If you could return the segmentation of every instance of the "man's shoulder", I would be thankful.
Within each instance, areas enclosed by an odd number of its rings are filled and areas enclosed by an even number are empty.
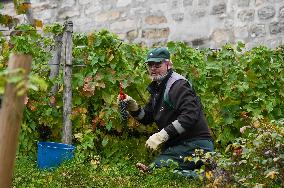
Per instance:
[[[176,72],[173,72],[169,80],[168,81],[167,85],[169,86],[167,87],[171,87],[169,89],[173,87],[175,87],[175,89],[179,88],[180,87],[189,86],[190,89],[192,86],[191,82],[185,77],[182,75]]]
[[[176,80],[172,85],[170,89],[173,90],[171,89],[176,90],[182,89],[184,90],[185,88],[192,89],[191,85],[188,80],[180,79],[178,80]]]

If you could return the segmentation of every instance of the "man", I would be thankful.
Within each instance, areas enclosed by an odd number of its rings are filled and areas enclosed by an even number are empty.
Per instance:
[[[128,104],[127,109],[134,118],[143,124],[150,124],[154,122],[158,125],[159,131],[151,136],[149,138],[146,142],[146,147],[154,151],[161,147],[161,153],[154,161],[155,166],[158,167],[166,166],[169,159],[179,163],[179,169],[184,170],[192,170],[197,167],[193,162],[189,163],[184,161],[184,158],[193,154],[196,149],[203,149],[204,152],[213,151],[213,147],[212,138],[203,112],[202,105],[191,84],[186,78],[177,73],[172,70],[172,64],[169,51],[165,48],[157,48],[149,51],[145,62],[148,67],[149,74],[152,80],[151,84],[147,88],[151,95],[148,104],[143,108],[140,107],[133,98],[127,95],[125,100]],[[140,163],[138,167],[144,170],[149,170],[146,166]]]

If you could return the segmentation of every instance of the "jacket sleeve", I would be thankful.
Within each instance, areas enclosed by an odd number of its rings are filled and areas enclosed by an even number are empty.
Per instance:
[[[149,101],[147,104],[146,104],[144,108],[140,107],[139,108],[138,110],[134,112],[130,112],[131,116],[135,118],[136,120],[145,125],[150,124],[154,122],[153,114],[153,110],[151,100],[152,102],[151,97]]]
[[[202,107],[198,97],[193,89],[190,85],[186,80],[177,80],[172,86],[169,92],[169,98],[174,108],[178,113],[177,119],[175,120],[165,128],[166,132],[169,134],[170,138],[176,137],[176,136],[185,132],[186,132],[194,127],[200,116],[200,113],[202,109]]]

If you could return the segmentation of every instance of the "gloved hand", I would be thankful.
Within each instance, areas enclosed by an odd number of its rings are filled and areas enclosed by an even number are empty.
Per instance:
[[[131,97],[125,94],[126,96],[126,97],[123,101],[127,102],[127,111],[137,111],[139,108],[137,102]],[[117,103],[119,104],[121,100],[120,97],[120,95],[118,95],[117,99]]]
[[[156,133],[149,137],[149,138],[146,142],[146,147],[153,150],[157,150],[158,146],[165,142],[169,139],[169,135],[167,133],[163,128],[160,132]]]

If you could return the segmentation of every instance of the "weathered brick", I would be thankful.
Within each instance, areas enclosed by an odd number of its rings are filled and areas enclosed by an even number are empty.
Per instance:
[[[192,39],[191,44],[192,46],[197,47],[204,45],[207,41],[208,43],[208,39],[204,38],[197,38],[193,40]]]
[[[215,5],[213,6],[211,14],[213,15],[222,14],[226,12],[226,4],[225,3],[221,3],[217,5]]]
[[[237,2],[239,7],[248,7],[250,3],[250,0],[238,0]]]
[[[198,0],[198,5],[201,6],[208,6],[210,2],[209,0]]]
[[[280,8],[279,11],[279,16],[280,18],[284,18],[284,6]]]
[[[276,34],[280,33],[281,30],[280,29],[279,22],[271,22],[269,25],[269,29],[271,34]]]
[[[16,14],[16,12],[14,10],[14,4],[12,3],[8,3],[3,5],[4,7],[5,8],[1,9],[1,14],[7,14],[11,16],[15,16]]]
[[[259,6],[263,5],[266,1],[267,0],[255,0],[255,6]]]
[[[58,8],[58,4],[57,3],[43,2],[42,3],[32,4],[33,12],[40,13],[42,11],[46,11],[48,9],[53,9]]]
[[[101,11],[101,8],[100,7],[93,4],[89,5],[91,6],[86,6],[85,10],[85,14],[88,16],[93,17],[94,15],[95,14]]]
[[[193,10],[191,14],[192,17],[195,18],[200,18],[205,16],[206,14],[206,10],[200,9],[196,9],[198,10]]]
[[[184,13],[174,13],[176,14],[172,14],[172,16],[173,20],[174,20],[178,22],[183,21],[184,17]]]
[[[266,6],[258,10],[258,15],[260,19],[269,19],[274,17],[276,13],[275,8],[271,6]]]
[[[123,21],[119,21],[115,22],[110,25],[111,30],[115,31],[116,30],[131,29],[137,28],[136,27],[136,21],[131,19],[130,19]]]
[[[119,38],[121,39],[125,39],[126,37],[126,33],[116,33]]]
[[[167,18],[164,16],[157,16],[151,15],[153,16],[147,16],[145,19],[146,24],[153,25],[155,25],[163,23],[167,23]]]
[[[169,7],[172,11],[172,9],[177,9],[181,7],[182,5],[182,4],[181,0],[170,0],[169,3]]]
[[[79,4],[81,5],[85,5],[89,3],[93,2],[93,0],[78,0]]]
[[[265,26],[264,24],[255,24],[251,26],[249,30],[250,36],[250,37],[254,38],[258,37],[262,37],[266,35]]]
[[[217,29],[212,33],[211,37],[214,42],[218,44],[222,44],[222,45],[228,42],[231,42],[233,38],[233,34],[230,30],[222,29]]]
[[[124,7],[130,4],[131,4],[132,0],[118,0],[117,3],[117,7]]]
[[[57,18],[60,19],[66,19],[68,17],[70,18],[75,17],[80,15],[80,12],[78,8],[74,7],[70,8],[72,7],[67,7],[63,8],[58,11],[58,15]]]
[[[153,42],[152,45],[153,47],[157,47],[166,46],[167,42],[167,40],[159,40],[161,41]]]
[[[138,37],[138,32],[135,28],[135,30],[131,30],[126,33],[126,38],[130,41],[132,41]]]
[[[69,7],[73,7],[75,4],[75,0],[63,0],[61,4],[61,8]]]
[[[115,10],[111,11],[110,11],[99,14],[95,16],[95,21],[98,22],[102,22],[114,20],[118,19],[120,16],[120,12]]]
[[[241,27],[235,27],[234,30],[234,34],[235,38],[240,39],[244,39],[248,38],[249,33],[248,30],[247,26],[243,26]]]
[[[143,38],[152,39],[163,38],[167,38],[169,36],[169,32],[170,32],[169,28],[164,28],[160,29],[156,28],[157,29],[146,29],[142,31],[142,36]]]
[[[193,0],[183,0],[183,6],[185,7],[194,5],[193,4]]]
[[[251,9],[249,10],[243,10],[238,13],[238,17],[241,21],[245,22],[249,21],[253,21],[254,20],[255,10]]]

